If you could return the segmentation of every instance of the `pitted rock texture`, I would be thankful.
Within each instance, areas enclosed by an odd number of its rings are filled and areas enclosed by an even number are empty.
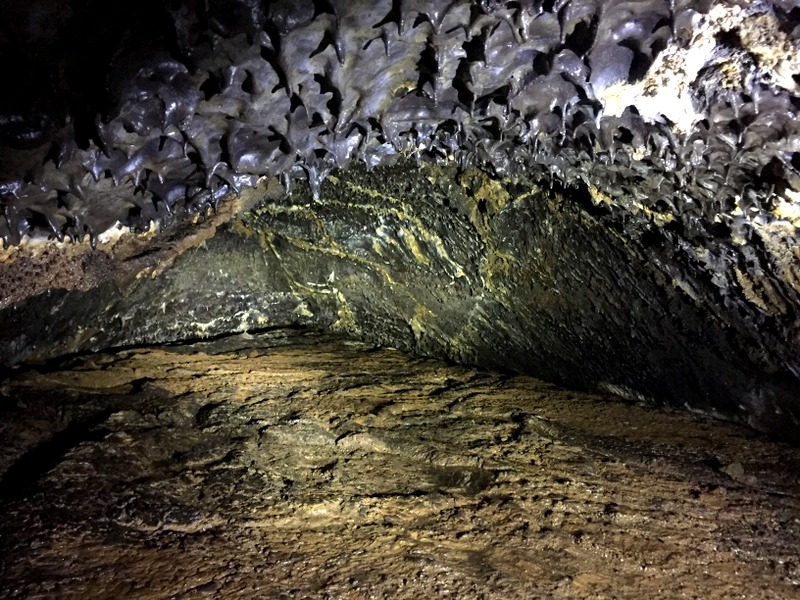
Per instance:
[[[144,348],[88,356],[17,373],[0,385],[0,535],[0,595],[8,599],[289,598],[628,598],[791,599],[800,587],[798,450],[760,439],[750,431],[686,415],[666,413],[609,398],[568,392],[526,377],[512,377],[415,358],[328,335],[277,331],[187,345]]]

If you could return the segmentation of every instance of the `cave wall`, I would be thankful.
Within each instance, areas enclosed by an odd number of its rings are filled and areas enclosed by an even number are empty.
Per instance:
[[[300,186],[293,194],[270,193],[253,209],[241,213],[200,246],[182,254],[160,275],[135,278],[126,284],[110,281],[90,290],[52,291],[3,310],[4,334],[0,340],[6,362],[15,363],[104,348],[185,340],[278,326],[321,326],[369,341],[457,362],[526,373],[576,388],[604,390],[628,398],[684,408],[742,422],[785,439],[794,439],[797,384],[781,368],[780,355],[767,330],[755,335],[735,312],[719,317],[648,255],[649,245],[603,224],[603,211],[532,183],[504,182],[477,170],[403,164],[369,171],[353,167],[345,177],[333,176],[326,180],[317,199]]]
[[[732,418],[793,440],[800,416],[797,308],[800,304],[796,225],[800,212],[800,11],[789,2],[261,2],[237,0],[130,5],[127,17],[85,43],[78,34],[110,18],[91,0],[74,0],[56,5],[12,3],[15,12],[37,18],[11,20],[0,38],[0,56],[8,77],[31,66],[37,74],[0,104],[0,234],[5,244],[0,275],[0,354],[5,365],[113,346],[177,340],[278,325],[324,326],[380,343],[466,363],[531,373],[551,380]],[[14,67],[10,57],[22,51],[27,59]]]

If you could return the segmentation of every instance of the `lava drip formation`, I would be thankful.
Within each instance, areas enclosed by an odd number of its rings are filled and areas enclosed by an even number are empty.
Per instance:
[[[175,3],[147,9],[164,14],[133,22],[113,50],[103,107],[91,123],[72,117],[68,107],[5,111],[0,117],[0,236],[7,245],[32,237],[94,239],[117,222],[136,231],[216,207],[222,198],[265,177],[280,176],[288,189],[294,179],[307,179],[315,196],[327,174],[358,160],[373,168],[406,157],[484,167],[497,175],[554,181],[596,191],[594,197],[675,216],[674,228],[689,238],[708,235],[710,226],[749,240],[753,225],[770,220],[775,198],[796,199],[800,193],[800,105],[798,98],[800,11],[785,0],[748,6],[680,0],[471,2],[464,1],[218,0],[204,3]],[[91,0],[72,0],[75,14]],[[73,100],[81,90],[63,90]]]

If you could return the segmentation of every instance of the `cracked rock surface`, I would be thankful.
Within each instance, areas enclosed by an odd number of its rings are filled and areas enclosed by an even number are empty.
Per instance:
[[[2,382],[0,411],[0,594],[5,598],[549,598],[794,598],[800,591],[800,488],[794,475],[800,465],[800,452],[738,427],[592,395],[565,391],[533,379],[448,365],[315,332],[276,330],[188,344],[129,349],[68,359],[15,372]]]

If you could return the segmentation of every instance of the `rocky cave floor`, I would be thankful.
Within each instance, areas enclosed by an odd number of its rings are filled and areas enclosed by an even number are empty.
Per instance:
[[[742,428],[687,414],[670,413],[612,398],[566,391],[530,378],[453,366],[310,331],[277,330],[187,344],[129,349],[72,358],[10,373],[0,385],[0,596],[4,598],[144,599],[233,598],[797,598],[800,594],[800,449],[772,442]]]

